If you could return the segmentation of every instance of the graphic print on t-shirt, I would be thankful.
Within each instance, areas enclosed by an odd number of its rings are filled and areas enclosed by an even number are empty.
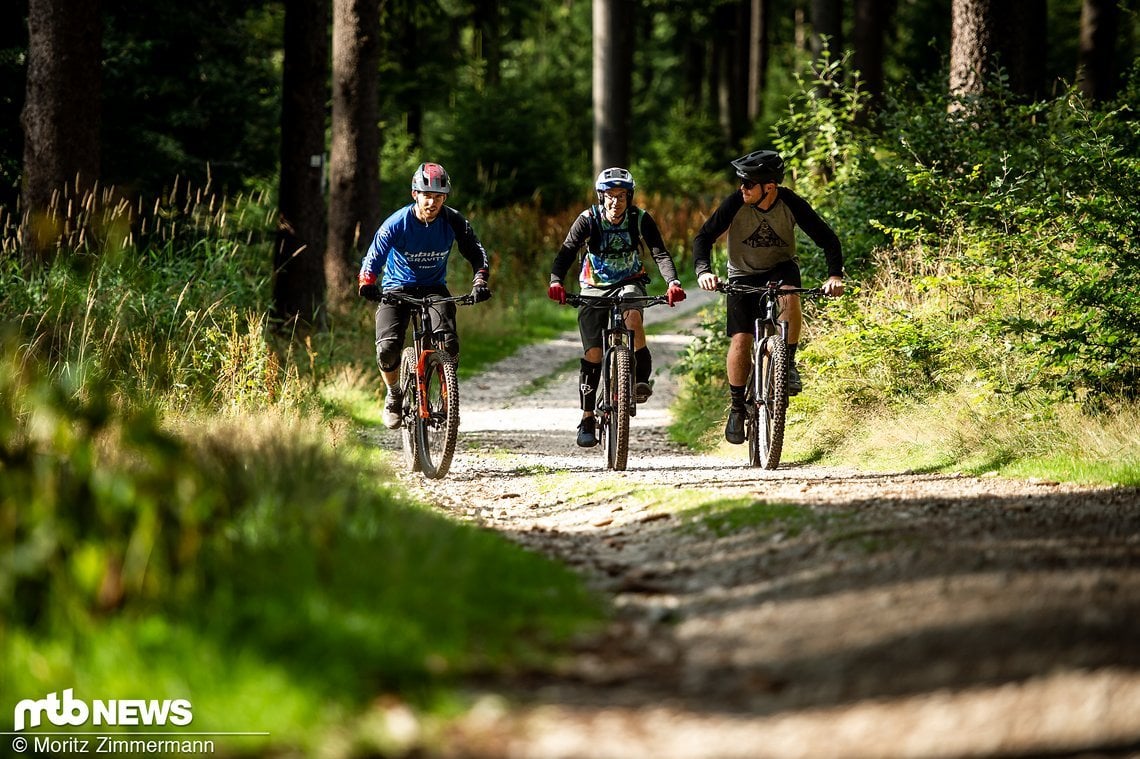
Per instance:
[[[770,225],[767,219],[761,218],[760,223],[750,236],[743,241],[746,245],[755,248],[787,247],[788,243],[780,237]]]

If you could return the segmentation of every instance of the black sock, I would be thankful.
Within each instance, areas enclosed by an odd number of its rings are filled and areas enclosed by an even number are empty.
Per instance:
[[[745,405],[745,396],[746,386],[737,386],[729,384],[732,407],[739,408],[743,408]]]
[[[636,364],[636,382],[648,382],[652,374],[652,356],[648,346],[635,350],[634,356]]]
[[[790,366],[794,365],[796,353],[798,347],[798,343],[788,343],[787,348],[788,362]]]
[[[593,413],[595,409],[597,388],[601,371],[601,364],[592,362],[582,359],[580,363],[580,398],[582,411]]]

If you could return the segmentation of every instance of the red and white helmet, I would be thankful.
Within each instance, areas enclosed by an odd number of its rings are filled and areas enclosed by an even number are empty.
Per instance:
[[[431,192],[450,194],[451,186],[449,175],[441,165],[436,163],[422,163],[413,174],[411,186],[412,191]]]

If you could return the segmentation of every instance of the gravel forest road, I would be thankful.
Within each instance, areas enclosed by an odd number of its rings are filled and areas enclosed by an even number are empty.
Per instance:
[[[461,384],[462,414],[459,448],[451,472],[443,482],[401,475],[412,492],[458,518],[471,520],[574,568],[613,602],[614,620],[605,633],[581,644],[558,671],[481,684],[490,695],[450,730],[439,755],[459,757],[666,759],[766,757],[1140,756],[1140,494],[1136,490],[949,474],[881,473],[794,463],[770,472],[749,468],[742,445],[697,455],[670,442],[666,432],[675,385],[667,369],[696,328],[696,296],[684,310],[650,309],[646,320],[672,318],[652,341],[657,392],[632,421],[629,471],[607,472],[600,451],[576,448],[578,339],[576,333],[529,348]],[[716,518],[692,510],[695,499],[733,505],[770,504]],[[384,445],[398,446],[396,434],[384,432]],[[772,519],[731,519],[766,512]]]

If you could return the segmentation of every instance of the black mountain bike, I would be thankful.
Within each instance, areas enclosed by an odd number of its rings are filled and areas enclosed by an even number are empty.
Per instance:
[[[608,469],[621,471],[626,469],[628,459],[630,418],[636,415],[636,401],[634,391],[636,372],[633,331],[626,327],[623,315],[623,306],[641,306],[645,308],[668,302],[664,296],[648,296],[621,294],[598,296],[575,294],[566,294],[566,304],[577,307],[609,308],[608,326],[603,330],[603,357],[595,410],[598,433]]]
[[[779,321],[779,297],[787,295],[798,295],[802,297],[816,297],[824,295],[821,289],[783,288],[780,282],[771,282],[763,286],[752,286],[721,281],[717,286],[718,290],[727,294],[759,295],[762,316],[754,322],[751,377],[746,390],[746,405],[745,430],[748,447],[750,465],[772,470],[777,469],[781,457],[789,398],[788,383],[787,321]]]
[[[472,295],[416,297],[397,291],[382,294],[383,303],[413,305],[411,321],[414,345],[404,348],[401,359],[399,385],[403,394],[401,413],[402,444],[405,464],[429,478],[436,479],[444,477],[449,470],[455,449],[459,424],[459,394],[456,362],[435,337],[430,306],[448,303],[470,305],[474,303]]]

